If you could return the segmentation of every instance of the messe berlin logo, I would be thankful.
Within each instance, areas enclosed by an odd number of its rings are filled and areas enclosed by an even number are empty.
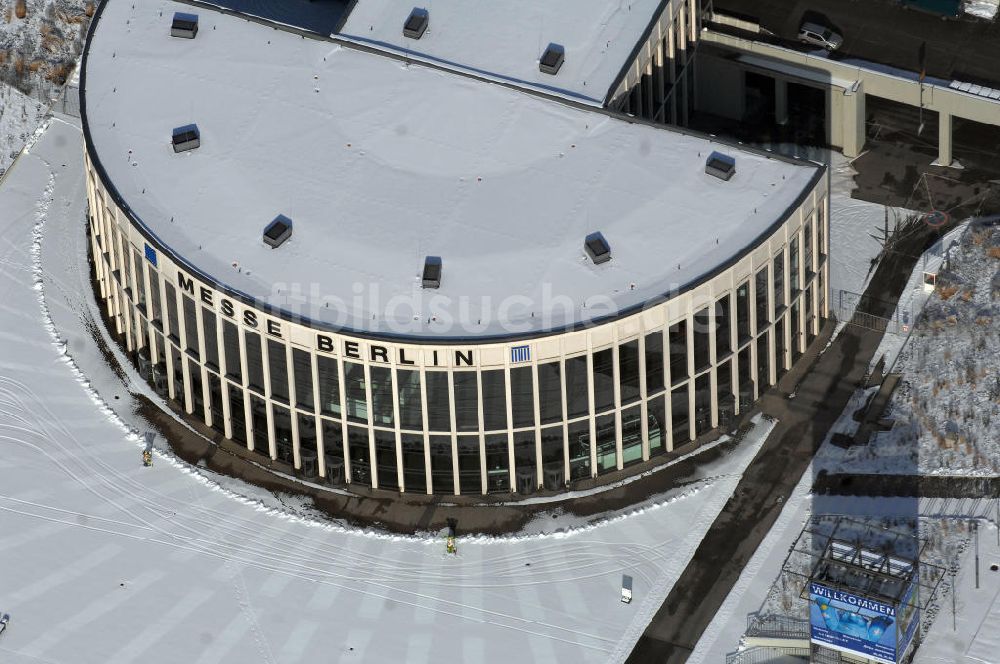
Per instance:
[[[530,345],[523,345],[521,346],[516,346],[511,348],[511,363],[517,363],[530,361]]]

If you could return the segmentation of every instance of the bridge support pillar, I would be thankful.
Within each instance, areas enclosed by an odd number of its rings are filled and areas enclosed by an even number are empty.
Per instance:
[[[952,144],[953,119],[951,114],[945,111],[939,111],[939,152],[938,159],[932,165],[942,166],[956,168],[961,168],[961,164],[953,159]]]
[[[849,158],[854,158],[860,155],[864,147],[865,141],[865,95],[862,82],[858,80],[852,87],[844,91],[843,118],[843,154]]]

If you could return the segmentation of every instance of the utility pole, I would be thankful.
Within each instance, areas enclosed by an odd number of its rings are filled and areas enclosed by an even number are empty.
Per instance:
[[[978,521],[973,521],[973,528],[975,539],[975,585],[976,589],[979,589],[979,544]]]
[[[956,596],[957,592],[956,577],[956,573],[957,561],[952,563],[951,570],[950,569],[952,580],[952,593],[951,591],[952,599],[953,621],[953,631],[957,631],[956,606]]]

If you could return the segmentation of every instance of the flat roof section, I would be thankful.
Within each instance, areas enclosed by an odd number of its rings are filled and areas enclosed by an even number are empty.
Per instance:
[[[85,57],[85,119],[92,150],[121,199],[152,235],[195,270],[252,298],[325,325],[369,334],[433,340],[528,336],[611,316],[697,282],[738,256],[787,214],[817,177],[820,167],[723,147],[737,159],[736,175],[727,183],[704,173],[706,157],[720,145],[703,138],[625,121],[502,86],[270,28],[227,15],[203,11],[197,40],[170,38],[172,12],[189,6],[174,2],[136,3],[108,0]],[[295,221],[293,236],[274,250],[262,241],[262,229],[280,214]],[[583,249],[586,236],[599,230],[613,250],[612,260],[596,266]],[[192,124],[198,126],[201,147],[178,154],[171,147],[172,129]],[[422,289],[422,270],[426,256],[439,256],[446,267],[438,289]]]
[[[484,76],[572,98],[585,103],[603,105],[610,89],[629,60],[636,45],[665,3],[660,0],[632,0],[625,2],[602,0],[438,0],[421,3],[414,0],[359,0],[338,35],[342,38]],[[405,37],[401,28],[414,7],[427,10],[429,21],[426,33],[418,40]],[[564,48],[564,62],[555,75],[540,71],[539,62],[550,43]]]

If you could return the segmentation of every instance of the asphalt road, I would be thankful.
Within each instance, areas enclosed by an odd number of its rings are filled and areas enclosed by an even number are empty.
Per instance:
[[[744,474],[734,493],[701,542],[694,555],[640,639],[627,661],[631,664],[679,664],[685,661],[735,584],[745,566],[773,524],[828,431],[848,403],[849,397],[861,382],[880,341],[881,333],[848,325],[802,376],[799,371],[788,372],[777,388],[764,395],[759,405],[762,411],[780,421]],[[881,310],[871,310],[872,314],[888,316],[912,269],[927,236],[925,232],[915,233],[881,262],[865,294],[875,297]],[[810,347],[812,353],[826,345],[822,336]]]
[[[905,9],[890,0],[713,0],[714,10],[754,18],[765,28],[785,40],[796,41],[798,28],[807,12],[825,18],[825,23],[844,36],[844,45],[832,56],[839,59],[858,58],[913,71],[920,71],[920,48],[925,44],[925,62],[928,75],[949,80],[955,79],[1000,87],[1000,19],[992,22],[970,18],[947,20],[918,11]]]

